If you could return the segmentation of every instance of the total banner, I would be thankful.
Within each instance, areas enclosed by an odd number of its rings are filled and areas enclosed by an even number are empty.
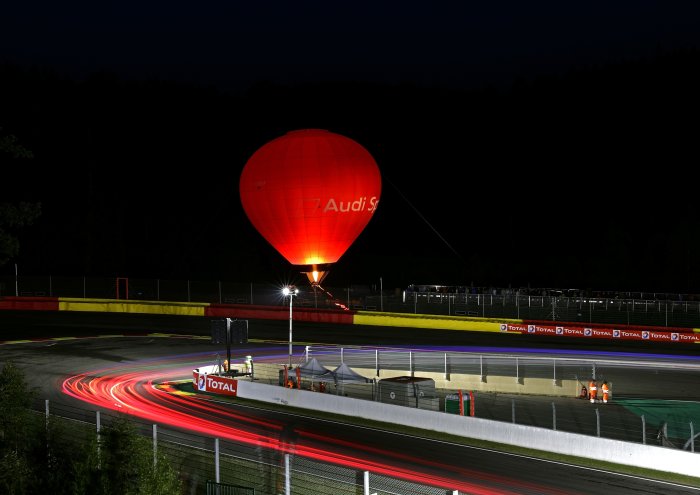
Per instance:
[[[637,340],[659,342],[700,343],[700,334],[688,332],[655,331],[644,329],[622,329],[599,327],[594,328],[579,326],[563,326],[513,323],[501,323],[499,329],[503,332],[525,333],[535,335],[544,335],[570,337],[593,338],[603,338],[625,340]]]
[[[237,380],[229,377],[224,377],[215,375],[211,375],[194,370],[193,373],[193,383],[195,390],[205,392],[213,393],[221,395],[233,396],[237,396]]]

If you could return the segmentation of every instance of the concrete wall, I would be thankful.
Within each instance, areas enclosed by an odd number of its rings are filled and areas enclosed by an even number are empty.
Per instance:
[[[575,380],[557,380],[546,378],[518,377],[511,377],[492,375],[485,376],[460,374],[449,374],[446,378],[444,373],[422,372],[414,374],[419,377],[432,378],[435,382],[436,389],[481,391],[486,392],[515,393],[567,397],[578,397],[581,389],[581,383]],[[283,367],[282,365],[266,363],[255,363],[255,378],[265,381],[277,383],[279,370]],[[368,379],[382,379],[408,375],[406,370],[380,370],[378,377],[374,368],[353,368],[354,371]]]
[[[511,377],[490,375],[482,377],[478,375],[450,374],[446,377],[444,373],[426,372],[421,372],[414,375],[434,379],[436,389],[448,389],[453,390],[457,389],[490,392],[513,393],[523,393],[541,395],[575,397],[580,393],[581,384],[575,380],[557,380],[542,378]],[[366,377],[371,378],[383,379],[406,375],[406,370],[380,370],[378,378],[374,369],[353,368],[354,371]]]
[[[656,446],[639,444],[527,426],[399,406],[314,392],[243,380],[238,381],[238,397],[300,408],[358,417],[381,422],[392,423],[465,437],[609,462],[700,477],[700,458],[698,454]]]

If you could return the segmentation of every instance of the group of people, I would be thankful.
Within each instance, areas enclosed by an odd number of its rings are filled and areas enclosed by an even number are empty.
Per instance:
[[[312,382],[310,386],[310,391],[318,391],[322,393],[326,393],[326,386],[325,382],[319,382],[318,387]],[[289,377],[286,383],[286,387],[291,389],[296,388],[300,388],[300,381],[298,386],[293,378]]]
[[[594,403],[598,401],[598,388],[596,379],[591,379],[587,389],[585,385],[582,387],[581,396],[579,397],[590,400],[591,403]],[[600,389],[602,402],[605,404],[609,402],[611,393],[610,386],[607,381],[604,380],[601,385]]]

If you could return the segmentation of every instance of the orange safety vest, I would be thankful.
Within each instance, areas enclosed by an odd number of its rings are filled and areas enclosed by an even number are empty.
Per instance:
[[[602,388],[603,400],[606,401],[608,400],[609,394],[609,387],[607,383],[603,383],[601,387]]]
[[[592,381],[589,384],[589,393],[591,398],[595,398],[597,394],[597,386],[596,382]]]
[[[291,388],[290,389],[294,388],[294,383],[292,379],[288,379],[287,384],[287,388]]]

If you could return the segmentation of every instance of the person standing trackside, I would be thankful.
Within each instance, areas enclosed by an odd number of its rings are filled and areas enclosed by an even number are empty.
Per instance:
[[[608,403],[610,391],[610,388],[607,382],[608,381],[603,381],[602,386],[601,384],[602,396],[602,401],[604,404]]]
[[[595,403],[597,396],[597,384],[594,378],[589,383],[589,398],[591,403]]]
[[[584,399],[588,399],[588,393],[587,389],[585,385],[583,385],[581,391],[579,398]]]

